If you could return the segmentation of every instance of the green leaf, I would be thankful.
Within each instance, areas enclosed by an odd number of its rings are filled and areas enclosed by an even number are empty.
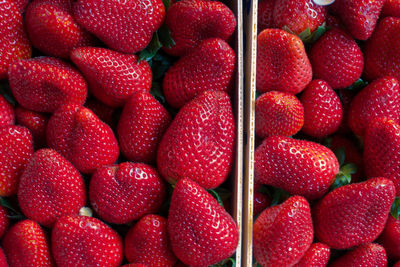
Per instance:
[[[164,24],[159,28],[158,33],[159,39],[161,43],[164,47],[170,48],[176,44],[172,38],[170,29],[165,25],[167,24]]]
[[[218,193],[216,191],[212,189],[208,189],[207,191],[217,200],[220,205],[224,208],[224,205],[222,200]]]
[[[392,205],[391,210],[391,215],[397,220],[399,219],[400,211],[400,197],[396,197]]]
[[[334,152],[334,153],[338,160],[339,164],[339,166],[342,166],[345,162],[345,149],[344,147],[341,147],[337,148]]]
[[[323,138],[322,145],[329,148],[330,148],[332,144],[332,137],[328,137],[324,139]]]
[[[357,173],[358,169],[358,166],[356,164],[352,163],[348,163],[341,167],[341,172],[351,176],[351,174],[353,174]]]
[[[368,82],[363,80],[363,79],[360,78],[350,86],[344,89],[346,90],[357,91],[355,92],[359,91],[368,85]]]
[[[351,180],[351,175],[346,174],[342,172],[339,172],[336,176],[334,183],[331,186],[331,190],[333,190],[339,188],[339,187],[344,186],[350,184]]]
[[[152,86],[150,92],[153,96],[155,98],[162,104],[165,104],[166,102],[165,98],[162,91],[161,86],[158,82],[153,81]]]
[[[315,30],[312,34],[310,28],[308,28],[302,32],[298,35],[301,40],[305,43],[307,44],[311,44],[317,41],[328,29],[329,28],[325,26],[325,23],[324,23]]]
[[[218,188],[213,189],[219,196],[220,197],[222,201],[224,201],[228,199],[232,196],[232,192],[231,191],[227,189],[222,187],[218,187]]]
[[[165,8],[165,11],[167,11],[171,5],[171,1],[169,0],[162,0],[163,3]]]
[[[139,62],[143,60],[149,61],[155,56],[162,46],[158,36],[158,32],[154,33],[153,37],[151,41],[147,47],[139,53]]]
[[[273,206],[283,203],[281,202],[289,196],[289,195],[286,191],[280,188],[274,188],[272,197],[271,206]]]
[[[307,29],[300,33],[298,36],[303,42],[306,40],[310,39],[311,37],[311,32],[310,28],[307,28]]]
[[[220,267],[235,266],[236,262],[234,258],[230,258],[223,260],[220,262],[216,264],[209,266],[212,267]]]

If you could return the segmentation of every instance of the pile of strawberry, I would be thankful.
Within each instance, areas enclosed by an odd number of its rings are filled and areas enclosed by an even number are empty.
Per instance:
[[[230,95],[233,90],[236,55],[227,42],[231,40],[236,27],[236,19],[231,10],[222,2],[201,0],[164,1],[158,0],[18,0],[0,0],[0,205],[0,266],[38,267],[43,266],[137,266],[206,266],[224,262],[236,251],[239,235],[238,227],[229,213],[219,204],[224,200],[211,189],[228,186],[235,151],[235,124]]]
[[[400,161],[400,0],[338,0],[334,1],[310,0],[263,0],[259,2],[258,19],[259,32],[257,47],[257,90],[259,95],[255,104],[256,132],[259,142],[255,152],[255,220],[253,232],[253,249],[255,260],[262,266],[367,266],[376,267],[400,264],[400,237],[400,197]],[[318,5],[325,2],[335,2],[328,6]]]

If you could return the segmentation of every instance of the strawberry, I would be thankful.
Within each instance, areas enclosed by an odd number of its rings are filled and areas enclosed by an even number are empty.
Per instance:
[[[376,0],[372,1],[368,0],[337,0],[330,6],[332,11],[339,16],[343,23],[350,32],[355,39],[363,40],[367,40],[371,35],[374,30],[376,24],[379,17],[379,15],[384,4],[385,0]]]
[[[340,97],[343,109],[343,116],[341,124],[337,132],[341,134],[348,134],[352,131],[351,130],[348,123],[348,116],[352,100],[353,100],[356,94],[353,91],[345,89],[341,89],[343,90],[338,90],[337,93]]]
[[[119,1],[115,0],[108,1],[98,0],[79,0],[74,3],[73,10],[76,21],[87,30],[95,35],[109,47],[114,50],[125,53],[132,54],[142,50],[149,44],[155,31],[161,26],[165,15],[165,10],[162,0],[150,0],[146,1],[136,0]]]
[[[49,120],[49,116],[44,113],[40,113],[26,109],[20,106],[16,106],[15,113],[17,124],[21,125],[29,129],[32,134],[35,148],[41,148],[46,146],[46,130],[47,124]]]
[[[254,174],[256,180],[264,184],[270,185],[281,188],[287,191],[291,194],[296,194],[301,195],[309,199],[316,199],[322,197],[328,190],[331,185],[334,181],[336,175],[339,171],[339,164],[333,152],[327,148],[319,144],[313,142],[293,139],[281,136],[272,136],[265,139],[262,144],[256,149],[254,157],[255,161]]]
[[[94,266],[108,266],[110,267],[119,266],[123,258],[122,238],[111,228],[96,218],[74,215],[76,216],[64,216],[59,219],[52,230],[52,252],[58,267],[71,266],[79,267]]]
[[[396,219],[391,216],[389,216],[385,227],[379,239],[379,242],[385,249],[389,258],[392,260],[396,261],[400,260],[400,220]]]
[[[393,266],[394,267],[400,267],[400,261],[396,262]]]
[[[258,23],[257,21],[258,33],[259,33],[265,29],[269,28],[273,28],[274,24],[273,19],[273,14],[275,2],[275,0],[262,0],[258,2],[258,13],[257,11],[258,17]]]
[[[4,250],[0,248],[0,266],[3,267],[7,267],[10,265],[8,265],[6,257],[3,251]]]
[[[4,234],[7,230],[10,224],[10,219],[8,217],[8,211],[2,206],[0,206],[0,238],[2,238]],[[1,263],[0,266],[2,266]]]
[[[2,170],[0,174],[0,196],[10,196],[16,194],[20,177],[28,161],[34,152],[32,136],[28,129],[20,126],[2,126],[0,129],[0,164]]]
[[[92,111],[101,120],[107,124],[113,129],[114,129],[117,123],[115,119],[115,109],[106,105],[98,100],[94,98],[92,98],[87,100],[84,106]]]
[[[233,81],[234,76],[235,62],[236,58],[235,53],[229,45],[225,41],[215,38],[204,40],[196,47],[181,58],[167,71],[163,81],[163,88],[165,97],[168,103],[175,108],[179,108],[191,100],[197,95],[207,90],[222,91],[229,92]]]
[[[400,0],[386,0],[383,6],[381,16],[385,16],[400,17]]]
[[[337,259],[329,266],[334,267],[343,267],[341,266],[356,267],[362,266],[365,267],[387,267],[387,258],[386,253],[384,248],[377,244],[371,243],[369,244],[364,244],[345,254],[338,259]]]
[[[215,264],[230,256],[235,252],[238,242],[238,227],[232,218],[218,203],[214,198],[197,183],[188,179],[181,179],[177,183],[173,192],[168,217],[168,232],[173,252],[182,262],[193,267],[200,266],[206,266]]]
[[[139,92],[133,94],[129,101],[125,105],[118,124],[117,133],[121,151],[129,160],[136,162],[146,162],[151,163],[155,162],[157,147],[163,135],[171,121],[171,117],[167,110],[148,92]]]
[[[152,83],[152,73],[149,64],[145,61],[138,62],[138,57],[135,55],[124,54],[104,48],[88,47],[81,47],[72,51],[71,55],[71,59],[77,66],[84,75],[88,82],[91,91],[95,97],[104,103],[112,107],[118,107],[123,105],[130,97],[134,92],[149,91]]]
[[[35,266],[46,267],[55,266],[51,257],[49,245],[45,231],[35,222],[31,220],[24,220],[17,223],[11,227],[4,237],[2,243],[5,255],[6,255],[8,263],[10,267],[16,267]]]
[[[31,0],[14,0],[10,1],[13,2],[22,14],[25,10],[30,1]]]
[[[80,172],[87,173],[92,173],[98,168],[104,165],[112,164],[117,160],[119,153],[118,143],[110,127],[104,123],[89,109],[76,105],[68,105],[62,107],[53,114],[48,123],[47,130],[47,142],[49,146],[57,151],[73,164]]]
[[[289,93],[296,94],[302,91],[312,79],[312,69],[303,44],[300,38],[283,30],[277,29],[267,29],[258,34],[257,47],[257,90],[264,92],[275,90]]]
[[[333,89],[338,89],[345,88],[351,85],[360,78],[363,70],[364,62],[363,54],[355,41],[344,31],[337,28],[333,28],[324,34],[312,47],[309,53],[310,60],[312,65],[314,75],[316,78],[325,80]]]
[[[0,25],[0,79],[6,79],[8,70],[10,64],[20,59],[26,59],[31,57],[32,49],[28,39],[24,30],[23,21],[22,15],[12,0],[5,0],[0,2],[0,12],[1,16]]]
[[[127,264],[120,266],[123,267],[149,267],[149,266],[139,263],[140,264],[130,263],[132,264]]]
[[[253,208],[253,212],[254,216],[256,216],[265,210],[270,205],[272,201],[270,197],[268,195],[258,192],[254,192],[253,199],[254,206]]]
[[[253,241],[254,257],[261,266],[292,266],[300,260],[312,243],[313,239],[313,230],[310,207],[306,199],[299,196],[294,196],[279,205],[268,208],[259,215],[254,224],[253,233]]]
[[[14,62],[10,67],[9,72],[9,80],[11,89],[14,96],[20,105],[27,109],[39,112],[53,112],[62,105],[67,103],[84,104],[87,93],[87,86],[85,81],[81,74],[74,68],[70,65],[58,59],[49,57],[40,57],[31,59]]]
[[[215,91],[207,91],[202,93],[182,108],[176,116],[164,135],[159,145],[157,155],[157,166],[160,173],[168,182],[173,183],[183,178],[189,178],[196,182],[205,188],[214,188],[218,186],[226,180],[232,165],[235,136],[235,127],[231,104],[228,96],[225,92]]]
[[[297,133],[303,127],[304,121],[304,110],[303,106],[296,96],[288,93],[275,91],[270,91],[258,97],[255,103],[255,131],[257,136],[264,138],[268,136],[275,135],[291,136]]]
[[[330,248],[326,245],[322,243],[313,243],[305,253],[299,262],[294,266],[297,267],[326,267],[330,257]]]
[[[125,238],[125,255],[129,262],[140,263],[150,266],[174,266],[177,260],[176,256],[173,254],[171,246],[169,242],[167,230],[167,219],[157,215],[147,215],[143,217],[130,229]]]
[[[0,96],[0,127],[2,126],[13,125],[15,122],[15,115],[13,106],[1,95]]]
[[[187,53],[194,48],[199,45],[201,41],[210,38],[219,38],[227,41],[232,35],[236,27],[236,20],[232,11],[224,4],[218,1],[200,0],[182,0],[172,5],[169,9],[167,13],[165,22],[171,32],[171,36],[175,43],[175,45],[169,48],[164,48],[168,53],[175,56],[181,56]]]

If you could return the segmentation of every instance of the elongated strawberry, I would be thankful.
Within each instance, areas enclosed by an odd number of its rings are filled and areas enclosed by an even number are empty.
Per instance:
[[[238,229],[236,224],[230,215],[219,205],[217,201],[198,184],[188,179],[181,179],[177,183],[173,192],[168,217],[168,232],[174,254],[184,263],[191,266],[206,266],[215,264],[232,255],[236,249],[238,242]]]
[[[379,238],[379,242],[385,249],[388,256],[391,260],[396,261],[400,260],[400,220],[396,219],[389,215],[386,225],[380,237]]]
[[[400,1],[398,0],[386,0],[383,6],[381,16],[387,16],[396,17],[400,17]]]
[[[235,53],[227,43],[221,39],[211,38],[203,41],[184,56],[169,69],[166,74],[163,81],[163,86],[164,94],[168,103],[175,108],[179,108],[191,100],[197,95],[207,90],[222,91],[229,92],[233,81],[236,56]]]
[[[49,120],[49,116],[44,113],[40,113],[26,109],[20,106],[15,109],[15,113],[17,124],[21,125],[29,129],[32,134],[35,148],[41,148],[46,146],[46,130],[47,124]]]
[[[96,98],[108,105],[114,107],[122,106],[130,97],[134,92],[149,91],[152,83],[152,74],[149,64],[145,61],[138,62],[138,57],[134,55],[125,54],[103,48],[89,47],[81,47],[72,51],[71,55],[71,59],[83,73],[89,84],[91,91]]]
[[[369,244],[365,244],[358,247],[353,250],[348,252],[338,259],[333,262],[330,266],[335,267],[343,267],[341,266],[356,267],[360,266],[367,267],[387,267],[387,258],[386,253],[384,248],[377,244],[371,243]]]
[[[258,29],[258,33],[259,33],[265,29],[269,28],[273,28],[274,25],[273,20],[273,14],[275,2],[275,0],[262,0],[258,2],[258,12],[257,10],[258,20],[257,25]]]
[[[15,115],[13,106],[1,95],[0,96],[0,126],[13,125],[15,122]]]
[[[113,129],[116,127],[117,123],[115,119],[115,109],[105,104],[94,98],[92,98],[87,100],[84,106],[92,111],[101,120],[107,124]]]
[[[327,266],[330,256],[330,248],[326,245],[322,243],[313,243],[305,253],[299,262],[294,266],[297,267],[323,267]]]
[[[63,104],[72,103],[80,105],[84,103],[87,95],[87,85],[82,75],[74,68],[70,65],[58,59],[49,57],[40,57],[27,60],[21,60],[14,63],[10,66],[9,73],[9,80],[11,89],[14,96],[20,105],[28,109],[39,112],[53,112]]]

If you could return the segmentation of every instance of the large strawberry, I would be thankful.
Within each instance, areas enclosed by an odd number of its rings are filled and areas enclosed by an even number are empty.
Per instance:
[[[175,43],[172,47],[165,49],[170,54],[176,56],[182,56],[198,45],[202,40],[215,37],[225,40],[229,39],[233,33],[236,27],[236,20],[232,11],[224,4],[218,1],[200,0],[184,0],[176,3],[171,6],[167,13],[165,22],[171,31],[171,35]]]
[[[70,65],[58,59],[49,57],[40,57],[26,60],[21,60],[11,64],[9,71],[9,81],[12,92],[19,104],[25,108],[35,111],[42,112],[53,112],[62,105],[67,103],[84,104],[87,93],[87,87],[86,82],[81,74],[74,68]]]
[[[267,29],[258,34],[257,47],[257,90],[264,92],[275,90],[289,93],[296,94],[302,91],[312,79],[312,70],[310,62],[305,51],[304,46],[300,38],[283,30],[277,29]]]
[[[275,2],[277,0],[262,0],[258,2],[258,12],[257,10],[258,20],[257,25],[258,29],[258,33],[268,28],[273,28],[274,25],[273,20],[273,14]]]
[[[112,164],[117,160],[119,153],[118,144],[113,132],[109,126],[103,122],[89,109],[76,105],[68,105],[62,107],[53,114],[48,123],[47,130],[47,142],[49,146],[57,151],[73,164],[78,170],[84,173],[92,173],[98,168],[104,165]]]
[[[138,57],[134,55],[120,53],[109,49],[92,47],[81,47],[72,51],[71,56],[72,60],[83,73],[89,84],[90,90],[97,99],[110,106],[115,107],[122,106],[130,97],[134,92],[149,91],[152,83],[152,73],[149,64],[145,61],[138,62]]]
[[[215,264],[230,256],[235,252],[238,242],[238,229],[236,224],[232,218],[209,193],[196,183],[188,179],[181,179],[177,183],[173,192],[168,217],[168,232],[174,254],[184,263],[191,266],[206,266]]]
[[[159,172],[168,182],[173,183],[182,178],[188,178],[195,181],[205,188],[215,188],[225,181],[230,171],[232,165],[235,135],[235,127],[231,104],[228,96],[225,92],[215,91],[206,91],[201,94],[182,108],[176,116],[164,135],[158,148],[157,157],[157,164]]]
[[[330,257],[330,248],[326,245],[322,243],[313,243],[305,253],[299,262],[294,266],[297,267],[326,267]]]
[[[87,100],[84,106],[89,109],[104,122],[110,126],[113,130],[116,126],[118,121],[115,120],[116,109],[105,104],[94,98],[92,98]]]
[[[79,0],[74,3],[73,10],[74,16],[78,23],[99,38],[108,46],[114,50],[126,53],[135,53],[145,48],[150,42],[154,33],[161,25],[164,19],[165,13],[165,9],[162,0],[128,0],[124,1],[112,0],[107,1],[99,0]]]
[[[280,205],[275,206],[268,208],[260,214],[254,224],[253,235],[253,242],[254,256],[258,263],[263,267],[270,266],[292,266],[300,260],[312,243],[313,239],[313,230],[310,207],[306,199],[299,196],[293,196]]]
[[[396,261],[400,260],[400,220],[396,219],[391,216],[389,216],[385,227],[379,239],[379,242],[385,249],[389,258],[392,260]]]
[[[21,13],[25,13],[24,12],[27,6],[30,2],[30,0],[11,0],[17,7]]]
[[[400,1],[398,0],[386,0],[383,6],[381,15],[383,16],[387,16],[400,17]]]
[[[163,81],[163,86],[164,94],[168,103],[175,108],[179,108],[191,100],[197,95],[207,90],[224,91],[228,92],[233,82],[236,56],[231,47],[223,40],[215,38],[211,38],[203,41],[184,56],[169,69],[166,74]]]
[[[7,230],[10,224],[10,220],[8,216],[9,216],[7,209],[2,206],[0,206],[0,237],[1,239]]]
[[[1,95],[0,96],[0,126],[13,125],[15,122],[15,115],[13,106]]]
[[[117,133],[121,151],[126,157],[128,159],[135,162],[144,162],[151,163],[155,162],[157,147],[163,135],[171,121],[171,117],[167,110],[148,92],[139,92],[133,94],[129,101],[125,105],[118,124]]]
[[[49,116],[44,113],[40,113],[26,109],[20,106],[18,106],[15,111],[16,120],[17,124],[21,125],[29,129],[32,134],[34,140],[34,144],[35,148],[41,148],[46,146],[46,130],[47,124],[49,120]]]
[[[342,266],[351,267],[387,267],[387,256],[385,250],[381,245],[371,243],[369,244],[364,244],[345,254],[331,263],[330,267],[344,267]]]

